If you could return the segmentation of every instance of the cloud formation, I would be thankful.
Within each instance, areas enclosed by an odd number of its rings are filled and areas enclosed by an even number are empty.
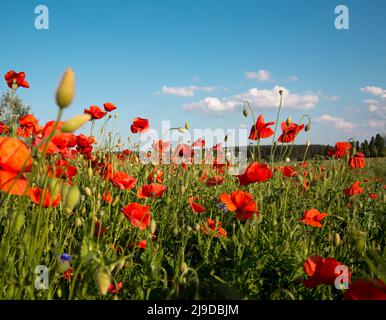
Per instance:
[[[218,88],[215,86],[194,86],[194,85],[178,87],[171,87],[164,85],[163,84],[162,90],[156,93],[159,94],[174,95],[182,97],[188,97],[193,96],[196,91],[211,92],[215,91]]]
[[[370,94],[384,98],[386,98],[386,90],[380,87],[374,86],[368,86],[361,88],[360,91],[367,94]]]
[[[245,77],[250,80],[255,80],[261,82],[272,81],[271,77],[271,73],[269,71],[261,69],[258,72],[250,71],[245,72]]]
[[[183,104],[182,109],[186,111],[191,111],[195,110],[203,112],[230,112],[242,107],[244,101],[248,101],[253,108],[258,109],[273,109],[277,108],[280,99],[279,90],[283,90],[283,107],[288,109],[305,110],[312,109],[319,101],[319,97],[313,93],[302,94],[292,93],[285,88],[277,86],[271,89],[264,89],[252,88],[245,92],[233,96],[229,98],[208,97],[198,102]]]
[[[315,119],[316,122],[329,124],[332,125],[337,129],[339,129],[345,131],[349,131],[353,130],[356,126],[356,125],[339,117],[335,117],[327,114],[323,114],[323,115]]]

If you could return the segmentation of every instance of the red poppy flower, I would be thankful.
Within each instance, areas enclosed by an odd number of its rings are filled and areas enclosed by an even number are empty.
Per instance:
[[[102,110],[97,106],[93,105],[92,107],[91,105],[89,109],[84,109],[84,113],[89,114],[90,114],[93,120],[95,120],[103,118],[103,117],[108,113]]]
[[[30,150],[25,143],[15,138],[4,137],[0,137],[0,189],[5,192],[16,195],[23,195],[27,191],[28,183],[27,179],[22,174],[18,178],[19,173],[29,172],[32,168],[32,159]]]
[[[348,163],[351,168],[364,168],[366,164],[365,157],[366,156],[362,153],[357,152],[357,153],[352,156],[349,160]]]
[[[55,199],[52,199],[51,195],[48,189],[34,188],[30,188],[29,191],[29,196],[32,202],[36,204],[41,205],[46,208],[50,207],[54,207],[58,205],[59,205],[61,198],[60,192]]]
[[[138,189],[137,194],[138,198],[160,197],[161,197],[167,189],[167,187],[161,184],[153,183],[154,184],[145,185]]]
[[[281,169],[282,173],[285,177],[296,177],[298,175],[295,169],[291,166],[287,166],[279,168]]]
[[[370,198],[374,200],[378,200],[379,199],[378,195],[374,193],[370,193],[369,196]]]
[[[152,148],[156,151],[162,154],[168,150],[170,146],[170,142],[166,141],[158,140],[157,142],[153,143],[153,144]]]
[[[96,221],[94,225],[94,237],[97,238],[98,238],[104,234],[108,231],[108,229],[102,225],[99,221]]]
[[[146,132],[149,128],[149,123],[148,119],[138,117],[134,119],[132,125],[131,124],[131,129],[132,133],[142,133]]]
[[[25,79],[25,74],[24,72],[20,72],[18,73],[13,70],[9,70],[5,75],[5,79],[9,88],[12,88],[13,83],[14,83],[19,87],[29,88],[29,84]]]
[[[74,166],[69,164],[69,162],[63,159],[60,159],[55,162],[54,166],[50,166],[48,171],[48,175],[51,177],[62,178],[67,178],[71,179],[73,177],[77,174],[77,168]]]
[[[150,173],[147,180],[149,184],[155,182],[162,183],[163,181],[163,174],[162,170],[161,170],[154,168]]]
[[[257,162],[253,162],[255,163],[250,164],[246,170],[243,175],[236,176],[239,180],[239,184],[241,185],[245,185],[256,182],[264,182],[268,180],[272,177],[272,172],[270,168],[267,164],[260,164]]]
[[[195,214],[196,213],[202,213],[206,211],[205,207],[204,207],[193,200],[195,200],[195,197],[189,197],[189,205]]]
[[[336,267],[344,265],[333,258],[325,258],[318,256],[311,256],[305,261],[303,266],[305,272],[309,278],[303,282],[305,287],[314,288],[320,285],[334,285],[335,280],[342,272],[341,270],[337,270]]]
[[[205,226],[201,226],[200,228],[205,234],[209,234],[210,230],[212,232],[214,237],[226,237],[227,235],[227,234],[226,230],[222,227],[222,223],[220,222],[216,222],[212,219],[211,218],[207,218],[206,224]]]
[[[9,128],[4,122],[0,121],[0,134],[8,134],[9,132]]]
[[[304,124],[303,124],[299,126],[299,125],[295,123],[291,123],[288,127],[285,121],[281,123],[282,133],[278,139],[278,141],[284,143],[288,143],[294,141],[294,140],[299,132],[304,129]]]
[[[127,205],[121,209],[125,216],[130,222],[133,226],[139,228],[140,230],[144,230],[145,228],[149,226],[151,217],[150,212],[150,207],[148,206],[143,206],[138,203],[134,202],[128,205]]]
[[[371,280],[359,279],[350,285],[349,289],[345,293],[344,300],[386,300],[386,286],[383,281],[379,279],[375,280]]]
[[[105,191],[102,196],[102,198],[106,203],[111,204],[112,200],[111,193],[109,191]]]
[[[34,116],[30,114],[26,114],[18,119],[18,121],[20,125],[16,132],[17,135],[23,137],[31,137],[32,135],[36,135],[39,130],[42,128],[38,126],[38,121]]]
[[[140,241],[136,243],[136,247],[142,249],[146,249],[147,245],[147,240],[144,240]]]
[[[256,124],[251,127],[251,129],[249,137],[250,140],[255,140],[264,138],[268,138],[274,134],[274,131],[268,126],[271,126],[275,124],[275,122],[272,122],[264,123],[264,119],[263,115],[260,114],[257,119]]]
[[[123,288],[123,282],[120,282],[116,285],[115,285],[111,283],[108,288],[108,292],[112,294],[116,294],[120,292]]]
[[[197,147],[204,148],[205,146],[205,140],[201,139],[202,138],[197,139],[191,146],[192,147]]]
[[[350,196],[363,193],[363,188],[359,187],[360,183],[361,182],[357,181],[353,183],[353,184],[350,188],[344,189],[344,193],[346,196]]]
[[[238,190],[239,191],[232,192],[231,195],[224,193],[219,196],[220,200],[224,203],[229,211],[236,211],[236,218],[241,221],[252,219],[253,215],[258,213],[258,209],[255,202],[252,197],[252,195],[244,191]]]
[[[327,213],[321,213],[316,209],[312,208],[312,209],[305,211],[302,219],[301,220],[304,224],[309,225],[315,227],[322,227],[321,221],[327,216]]]
[[[219,143],[215,145],[211,148],[215,151],[220,151],[221,149],[221,145],[223,144]]]
[[[136,183],[136,179],[132,177],[126,173],[118,171],[114,173],[111,179],[111,181],[113,184],[115,186],[121,189],[129,190],[133,188],[135,188],[134,187]]]
[[[350,143],[346,142],[336,142],[335,147],[335,149],[333,155],[336,158],[341,158],[347,155],[349,155],[351,147],[352,147]]]
[[[103,104],[105,111],[110,112],[116,109],[117,107],[113,104],[109,102]]]
[[[63,273],[63,277],[64,279],[69,281],[70,280],[72,279],[74,275],[74,271],[73,268],[69,267],[71,268],[69,268]]]
[[[215,176],[211,178],[208,178],[206,181],[206,186],[213,186],[222,184],[224,181],[224,177],[222,176]]]

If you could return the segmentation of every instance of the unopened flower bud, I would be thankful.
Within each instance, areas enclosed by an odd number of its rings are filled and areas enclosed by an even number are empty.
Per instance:
[[[64,206],[67,212],[67,213],[71,213],[75,207],[78,203],[80,199],[80,192],[78,187],[76,186],[72,186],[69,190],[67,194]]]
[[[79,115],[75,116],[68,120],[64,122],[63,127],[62,125],[61,131],[66,133],[70,133],[75,131],[82,127],[84,124],[91,120],[91,115],[87,114],[81,114],[83,115]]]
[[[340,233],[336,233],[335,235],[334,242],[335,246],[339,246],[341,242],[341,238],[339,234]]]
[[[58,106],[63,109],[70,105],[72,101],[74,96],[75,86],[75,76],[73,70],[69,67],[64,73],[62,77],[61,81],[56,92],[56,101]]]
[[[290,116],[288,116],[286,120],[286,125],[289,126],[291,125],[292,121],[292,117]]]
[[[110,276],[107,272],[107,271],[102,268],[98,268],[100,269],[97,269],[94,275],[94,278],[98,289],[100,294],[105,295],[107,294],[108,288],[110,284]]]
[[[305,126],[305,130],[306,132],[310,130],[311,126],[312,125],[308,124]]]
[[[185,128],[187,131],[190,127],[190,126],[189,122],[186,122],[185,124]]]

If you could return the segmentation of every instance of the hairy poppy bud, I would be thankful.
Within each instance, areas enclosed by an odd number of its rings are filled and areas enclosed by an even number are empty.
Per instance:
[[[49,191],[52,198],[55,199],[57,197],[61,190],[60,180],[58,179],[51,179],[49,183]]]
[[[75,86],[75,78],[73,70],[69,67],[64,73],[58,88],[56,92],[56,100],[57,104],[61,109],[65,108],[69,105],[70,105],[72,101],[74,96]]]
[[[334,242],[335,246],[339,246],[341,242],[341,238],[339,234],[340,233],[336,233],[335,235]]]
[[[88,171],[88,176],[90,180],[92,179],[93,175],[93,171],[91,167],[89,167],[87,173]]]
[[[286,120],[286,125],[289,126],[291,125],[292,121],[292,117],[290,116],[288,116]]]
[[[186,122],[185,124],[185,128],[187,131],[190,127],[190,126],[189,122]]]
[[[86,195],[90,197],[92,194],[92,192],[90,188],[89,187],[85,187],[84,190],[86,194]]]
[[[71,213],[75,207],[78,203],[80,199],[80,192],[78,187],[76,186],[74,186],[70,188],[67,194],[65,202],[65,208],[68,213]]]
[[[150,226],[150,230],[151,234],[155,234],[154,233],[156,230],[156,222],[153,220],[155,219],[151,220]]]
[[[308,124],[305,126],[305,130],[306,132],[310,130],[311,126],[312,125]]]
[[[248,116],[248,111],[245,107],[243,110],[243,114],[246,119]]]
[[[280,89],[279,92],[280,95],[284,94],[283,93],[283,89]]]
[[[107,272],[107,271],[102,268],[98,268],[100,269],[97,269],[94,275],[94,278],[98,289],[100,294],[105,295],[107,294],[108,288],[110,284],[110,276]]]
[[[91,120],[91,115],[87,114],[81,114],[83,115],[79,115],[75,116],[68,120],[64,122],[63,127],[62,125],[61,131],[66,133],[70,133],[75,131],[82,127],[84,124]]]

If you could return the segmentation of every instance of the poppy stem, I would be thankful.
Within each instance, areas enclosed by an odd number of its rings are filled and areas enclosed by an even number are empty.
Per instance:
[[[279,92],[280,96],[280,100],[278,110],[276,119],[275,126],[274,134],[272,140],[270,154],[271,167],[273,167],[273,163],[274,151],[276,150],[276,146],[274,144],[276,136],[277,128],[279,120],[280,113],[282,106],[282,100],[283,96],[282,95],[282,91],[280,90]]]

